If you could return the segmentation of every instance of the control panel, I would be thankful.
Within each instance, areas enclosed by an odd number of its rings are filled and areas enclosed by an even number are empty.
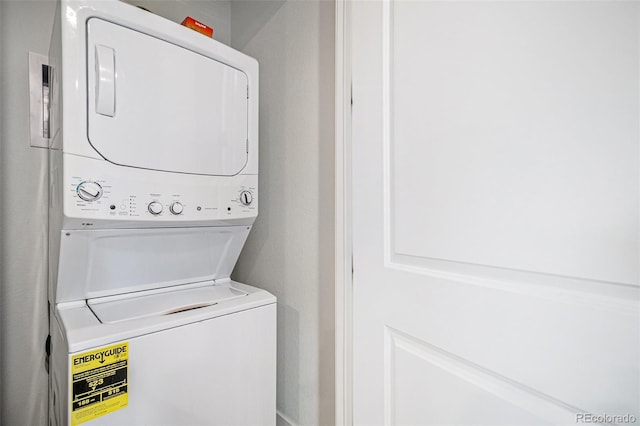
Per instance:
[[[215,176],[198,176],[163,173],[126,169],[119,176],[99,174],[101,167],[91,167],[91,172],[64,177],[64,203],[66,216],[83,219],[82,226],[90,226],[93,220],[150,221],[174,221],[179,222],[225,220],[252,218],[257,217],[257,175]],[[147,179],[132,178],[126,174],[155,174]]]

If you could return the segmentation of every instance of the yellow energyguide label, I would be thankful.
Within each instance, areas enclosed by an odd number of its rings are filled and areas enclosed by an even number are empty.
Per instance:
[[[119,344],[104,347],[72,356],[70,369],[72,382],[71,391],[71,425],[75,426],[113,412],[128,405],[128,367],[129,345],[127,341]]]

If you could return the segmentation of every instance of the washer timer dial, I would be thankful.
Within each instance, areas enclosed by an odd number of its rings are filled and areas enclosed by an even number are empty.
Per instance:
[[[78,195],[82,200],[90,202],[98,200],[103,194],[103,189],[98,183],[90,181],[83,181],[77,186],[76,191]]]

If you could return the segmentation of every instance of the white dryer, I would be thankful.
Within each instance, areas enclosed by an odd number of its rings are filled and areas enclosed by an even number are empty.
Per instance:
[[[56,14],[49,57],[52,65],[50,183],[50,420],[51,425],[193,425],[275,425],[276,299],[266,291],[230,281],[230,275],[258,212],[258,64],[254,59],[189,29],[117,0],[60,0]]]

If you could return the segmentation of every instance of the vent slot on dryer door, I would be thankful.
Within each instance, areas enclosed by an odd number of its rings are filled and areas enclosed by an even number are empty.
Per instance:
[[[87,39],[88,141],[101,156],[113,163],[126,166],[164,171],[195,174],[228,176],[238,174],[247,163],[248,113],[248,80],[246,74],[223,63],[187,49],[146,34],[93,17],[87,24]]]

